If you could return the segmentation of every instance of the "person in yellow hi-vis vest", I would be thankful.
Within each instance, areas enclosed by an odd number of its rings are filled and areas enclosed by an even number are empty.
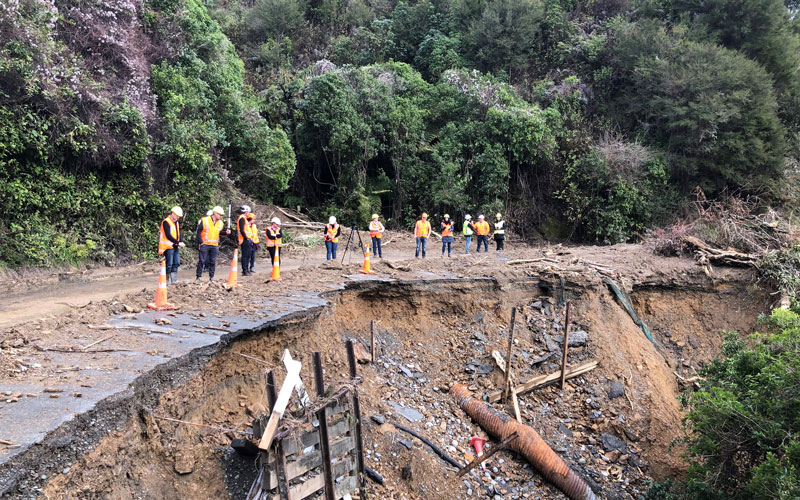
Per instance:
[[[180,264],[180,258],[179,249],[186,245],[181,241],[180,230],[180,224],[179,219],[184,216],[181,207],[175,205],[167,217],[165,217],[160,225],[159,236],[158,251],[159,255],[163,255],[165,259],[165,265],[168,283],[177,283],[177,275]]]
[[[369,233],[372,243],[372,255],[382,258],[382,252],[381,243],[382,235],[385,230],[385,228],[379,219],[379,214],[373,214],[371,222],[369,224]]]
[[[254,266],[257,254],[260,247],[260,241],[255,213],[250,212],[247,216],[247,220],[248,224],[247,229],[247,235],[252,244],[250,256],[246,266],[250,274],[254,273]]]
[[[281,220],[277,217],[273,217],[271,220],[271,225],[266,228],[266,243],[267,249],[270,255],[270,260],[274,265],[276,253],[278,255],[279,263],[282,258],[281,251],[283,234],[281,228]]]
[[[427,240],[431,233],[432,229],[429,221],[427,219],[429,214],[422,212],[420,220],[416,221],[415,228],[416,248],[415,257],[419,258],[421,248],[422,253],[422,259],[426,258],[426,246]]]
[[[196,237],[199,252],[196,273],[196,280],[200,280],[203,272],[207,269],[209,274],[209,281],[213,281],[215,274],[216,264],[219,248],[220,236],[223,226],[222,217],[225,213],[222,207],[216,205],[206,217],[201,218],[196,229]],[[225,232],[230,235],[230,228]]]

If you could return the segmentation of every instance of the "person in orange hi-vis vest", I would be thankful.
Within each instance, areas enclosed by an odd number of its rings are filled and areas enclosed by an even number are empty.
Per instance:
[[[216,205],[205,218],[204,216],[199,222],[195,234],[199,252],[196,273],[196,280],[200,280],[203,272],[207,269],[209,274],[209,282],[214,279],[219,248],[220,236],[223,226],[222,217],[225,213],[222,207]],[[230,229],[226,229],[226,234],[230,234]]]
[[[339,237],[341,233],[341,229],[334,216],[330,216],[329,221],[323,230],[323,232],[327,253],[326,260],[335,260],[338,245]]]
[[[379,219],[379,214],[373,214],[371,222],[369,224],[369,233],[372,243],[372,255],[382,258],[382,252],[381,243],[382,235],[385,230],[385,228]]]
[[[255,251],[249,222],[247,216],[251,213],[251,209],[249,205],[242,205],[239,209],[239,214],[237,221],[237,240],[241,248],[240,253],[240,258],[242,269],[242,276],[250,276],[249,268],[251,256]]]
[[[448,257],[451,257],[451,246],[454,240],[454,230],[455,224],[453,220],[451,220],[449,214],[445,214],[443,219],[440,224],[442,240],[442,258],[444,256],[446,248]]]
[[[476,252],[479,253],[480,252],[481,244],[483,244],[485,250],[488,254],[488,236],[490,232],[490,228],[489,223],[485,221],[484,215],[479,215],[477,222],[473,224],[474,229],[477,237],[477,248]]]
[[[270,260],[273,264],[277,253],[280,262],[281,257],[282,237],[281,220],[277,217],[273,217],[271,220],[271,224],[266,230],[266,243],[267,249],[270,255]]]
[[[256,219],[256,214],[251,212],[247,215],[248,229],[248,236],[252,244],[252,249],[247,267],[250,274],[254,274],[254,266],[258,251],[260,248],[260,241]]]
[[[183,216],[183,212],[180,206],[174,206],[169,215],[163,219],[160,225],[158,251],[159,255],[163,255],[165,259],[165,265],[168,283],[177,283],[177,274],[180,263],[180,259],[179,248],[186,246],[181,240],[179,219]]]
[[[421,248],[422,254],[422,259],[426,258],[426,246],[427,240],[432,231],[430,223],[427,219],[429,214],[422,212],[420,220],[416,221],[415,228],[416,248],[415,257],[419,258]]]

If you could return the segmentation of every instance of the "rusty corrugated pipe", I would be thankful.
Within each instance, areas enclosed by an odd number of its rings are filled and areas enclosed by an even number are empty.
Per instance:
[[[521,424],[507,415],[496,412],[482,402],[473,397],[472,393],[462,384],[456,384],[449,390],[463,410],[469,415],[484,429],[490,434],[500,439],[504,439],[513,433],[517,431],[517,438],[511,441],[508,447],[522,454],[531,464],[537,468],[546,479],[557,487],[572,500],[597,500],[596,496],[585,482],[567,466],[563,460],[548,446],[534,429],[526,425]]]

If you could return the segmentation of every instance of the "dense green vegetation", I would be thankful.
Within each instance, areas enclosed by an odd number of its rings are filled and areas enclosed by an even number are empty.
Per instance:
[[[331,0],[148,0],[143,3],[65,0],[15,0],[0,7],[0,263],[11,266],[152,255],[157,223],[171,204],[181,203],[190,222],[214,203],[235,202],[231,186],[251,200],[298,206],[316,216],[337,215],[347,223],[364,222],[369,213],[382,212],[390,226],[407,228],[421,209],[433,214],[504,211],[517,233],[608,243],[628,240],[677,213],[696,185],[711,196],[725,192],[756,193],[779,201],[787,160],[796,161],[800,134],[800,30],[795,4],[774,0],[444,0],[370,2]]]
[[[691,464],[686,482],[661,484],[651,490],[646,498],[664,500],[778,500],[799,498],[800,494],[800,318],[796,311],[775,309],[766,322],[769,333],[755,336],[748,343],[732,332],[723,345],[723,357],[716,360],[703,370],[701,389],[686,396],[683,402],[688,411],[686,417],[691,433],[688,438],[688,453]]]

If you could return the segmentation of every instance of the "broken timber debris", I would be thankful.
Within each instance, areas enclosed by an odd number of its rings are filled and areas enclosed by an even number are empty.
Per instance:
[[[533,428],[519,423],[498,413],[475,398],[471,392],[463,384],[456,384],[451,388],[450,392],[464,411],[469,415],[485,430],[490,434],[503,439],[507,438],[516,432],[518,437],[510,442],[507,446],[523,455],[533,466],[537,468],[546,479],[557,487],[572,500],[598,500],[587,484],[571,470],[557,454],[547,445]]]
[[[521,414],[520,412],[518,398],[516,390],[516,384],[513,378],[510,381],[511,390],[510,391],[512,403],[512,408],[513,408],[515,417],[518,422],[522,423]],[[501,371],[502,372],[506,373],[506,365],[505,361],[497,350],[492,350],[492,356]]]
[[[490,458],[494,454],[506,448],[508,444],[518,436],[517,432],[515,431],[496,446],[493,446],[489,452],[477,456],[471,463],[464,467],[457,473],[457,477],[460,477],[467,473]]]
[[[541,375],[533,378],[515,387],[514,390],[517,396],[527,393],[536,388],[547,385],[560,379],[561,375],[561,371],[546,375]],[[584,374],[592,370],[598,366],[598,361],[595,360],[571,369],[567,370],[566,379],[570,379]],[[502,391],[496,391],[488,394],[487,401],[493,403],[500,401],[502,396]]]
[[[362,487],[363,457],[360,413],[355,385],[361,380],[357,375],[352,341],[347,345],[351,379],[335,392],[325,388],[321,358],[318,352],[313,353],[315,384],[318,400],[312,404],[299,377],[299,361],[292,360],[287,350],[283,360],[288,372],[298,372],[296,378],[288,374],[279,394],[275,395],[275,379],[273,371],[267,373],[267,394],[271,416],[262,415],[253,424],[253,435],[266,437],[284,391],[289,394],[296,390],[306,415],[300,420],[287,419],[279,429],[276,425],[268,449],[260,448],[257,460],[258,474],[247,495],[247,500],[298,500],[314,495],[322,495],[327,499],[357,498],[355,492]]]

